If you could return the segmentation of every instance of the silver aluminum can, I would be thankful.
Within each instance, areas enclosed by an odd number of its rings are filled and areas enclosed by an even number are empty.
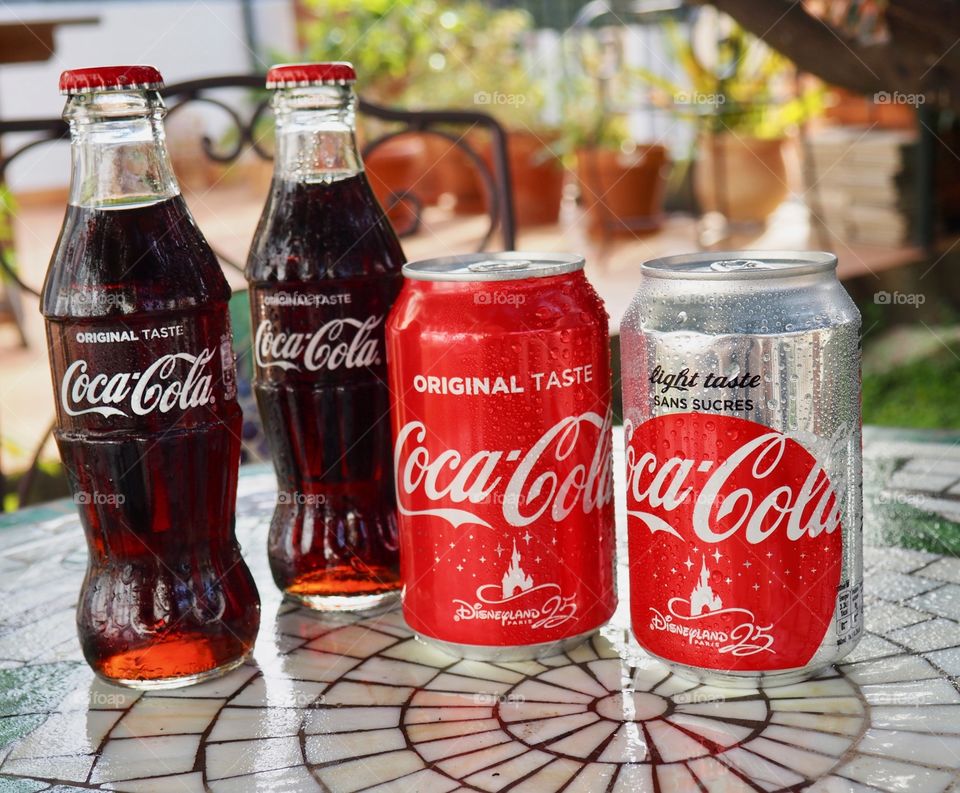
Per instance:
[[[852,651],[862,632],[862,501],[859,312],[836,278],[836,256],[826,253],[733,251],[701,253],[653,260],[642,265],[642,283],[620,327],[627,464],[627,495],[632,625],[640,645],[684,676],[717,685],[748,687],[782,685],[805,679]]]

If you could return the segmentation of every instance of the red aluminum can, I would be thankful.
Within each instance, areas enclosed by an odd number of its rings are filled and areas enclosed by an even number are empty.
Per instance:
[[[506,252],[434,259],[404,265],[405,284],[387,322],[388,373],[393,399],[394,458],[399,517],[403,612],[408,624],[423,638],[458,656],[487,660],[518,660],[544,656],[571,648],[604,624],[616,608],[608,323],[603,303],[584,276],[581,256]]]

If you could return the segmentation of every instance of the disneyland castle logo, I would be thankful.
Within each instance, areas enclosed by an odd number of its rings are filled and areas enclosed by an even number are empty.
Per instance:
[[[709,647],[720,653],[728,653],[734,656],[747,656],[762,652],[774,652],[772,648],[774,638],[769,632],[772,626],[758,626],[753,612],[749,609],[736,607],[725,607],[719,594],[714,591],[705,557],[701,557],[700,573],[693,585],[688,598],[674,597],[669,599],[663,612],[653,607],[649,627],[652,631],[664,631],[674,635],[692,646]]]
[[[558,584],[549,582],[535,584],[533,577],[523,569],[521,555],[514,540],[509,564],[498,583],[483,584],[477,588],[473,602],[454,598],[454,621],[481,620],[492,620],[504,626],[512,625],[526,626],[532,629],[549,629],[558,627],[574,617],[577,607],[573,595],[565,596]]]

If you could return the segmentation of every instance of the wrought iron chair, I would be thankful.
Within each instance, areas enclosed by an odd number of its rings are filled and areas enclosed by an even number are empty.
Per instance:
[[[393,139],[414,133],[434,135],[446,139],[463,152],[476,171],[485,195],[489,222],[477,250],[485,250],[498,232],[504,249],[516,248],[516,230],[505,131],[493,117],[485,113],[459,110],[411,111],[378,105],[360,98],[359,114],[394,126],[390,131],[366,143],[362,149],[365,158]],[[184,108],[196,103],[219,108],[229,120],[234,132],[228,144],[217,143],[205,132],[201,140],[203,152],[212,161],[226,165],[233,163],[248,150],[264,160],[272,159],[272,153],[260,143],[255,133],[257,126],[271,110],[266,92],[233,106],[215,93],[224,89],[248,89],[252,92],[263,91],[265,75],[253,74],[205,78],[167,85],[163,91],[168,107],[168,118],[176,115]],[[31,139],[0,157],[0,184],[5,183],[8,167],[26,152],[43,145],[69,139],[68,126],[58,117],[0,121],[0,144],[10,134],[30,134]],[[5,284],[12,301],[19,305],[22,294],[38,298],[38,289],[23,282],[8,259],[4,241],[0,239],[0,278]],[[402,236],[416,233],[423,207],[413,190],[401,190],[391,194],[387,209],[402,202],[413,212],[413,222],[398,231]],[[52,425],[37,446],[30,465],[18,487],[18,502],[22,507],[29,502],[41,452],[52,430]],[[466,136],[453,134],[450,129],[474,129],[483,129],[491,139],[492,166],[474,149]],[[242,271],[242,265],[217,251],[223,265]],[[5,481],[0,470],[0,513],[6,492]]]

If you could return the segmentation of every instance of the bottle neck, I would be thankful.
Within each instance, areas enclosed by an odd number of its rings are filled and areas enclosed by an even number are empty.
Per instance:
[[[355,124],[356,97],[351,87],[333,85],[290,88],[276,90],[273,101],[276,123],[275,177],[286,181],[309,182],[332,182],[352,176],[363,171],[363,164],[357,148]]]
[[[167,151],[162,120],[166,112],[162,100],[156,91],[113,91],[98,93],[70,95],[63,116],[70,124],[72,169],[69,203],[75,206],[93,208],[116,208],[153,203],[177,196],[180,190],[172,169]]]

